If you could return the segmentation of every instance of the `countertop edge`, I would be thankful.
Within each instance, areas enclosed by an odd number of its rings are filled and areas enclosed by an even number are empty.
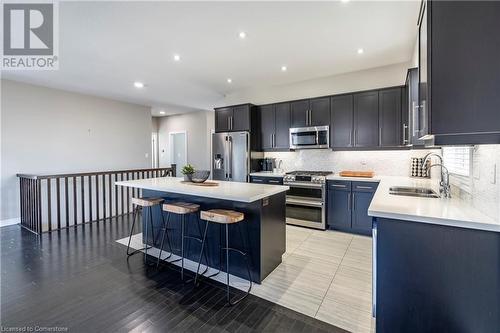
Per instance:
[[[268,188],[268,192],[265,194],[253,196],[249,198],[230,197],[222,196],[209,196],[212,198],[223,200],[239,202],[247,203],[251,203],[262,199],[271,196],[287,191],[289,188],[288,186],[278,185],[264,185]],[[142,185],[132,184],[127,181],[120,181],[115,183],[115,185],[120,186],[137,188],[155,191],[162,192],[170,192],[185,195],[190,195],[194,196],[203,197],[202,195],[194,194],[188,191],[176,190],[169,191],[166,189],[161,189],[155,186]],[[275,188],[273,191],[271,187]],[[249,184],[248,182],[243,184]]]

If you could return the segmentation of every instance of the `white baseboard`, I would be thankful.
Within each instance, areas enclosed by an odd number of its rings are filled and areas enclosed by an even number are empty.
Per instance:
[[[14,218],[8,219],[0,220],[0,227],[8,226],[11,225],[18,224],[22,221],[20,221],[20,217],[16,217],[18,218]]]

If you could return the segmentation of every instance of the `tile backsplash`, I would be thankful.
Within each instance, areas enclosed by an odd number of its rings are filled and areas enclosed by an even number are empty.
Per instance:
[[[374,171],[376,175],[399,176],[410,176],[411,157],[422,157],[429,152],[441,153],[440,149],[427,150],[423,149],[416,150],[378,151],[340,151],[318,150],[301,150],[293,152],[266,152],[265,157],[275,158],[283,161],[282,166],[285,171],[304,170],[333,171],[337,173],[344,170]],[[466,182],[455,179],[451,176],[452,193],[471,203],[475,207],[486,215],[500,222],[500,145],[476,145],[473,151],[471,175]],[[432,170],[432,178],[438,177],[438,167]]]
[[[467,181],[460,180],[452,176],[450,181],[453,186],[454,194],[459,196],[465,200],[471,201],[476,208],[493,219],[500,221],[500,145],[478,145],[473,148],[472,163],[472,170],[471,175]]]
[[[286,171],[303,170],[324,171],[332,171],[337,173],[343,170],[348,170],[365,171],[369,170],[374,171],[376,175],[405,176],[410,176],[411,160],[412,157],[424,157],[427,153],[431,151],[439,153],[440,149],[430,150],[419,149],[415,150],[357,151],[341,151],[319,150],[313,150],[300,150],[293,152],[266,152],[265,157],[275,158],[283,161],[283,169]]]

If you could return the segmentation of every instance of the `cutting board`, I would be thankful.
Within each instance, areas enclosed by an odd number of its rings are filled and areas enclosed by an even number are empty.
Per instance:
[[[342,177],[354,177],[369,178],[373,178],[374,176],[374,172],[372,171],[356,171],[344,170],[346,171],[342,171],[338,174]]]
[[[208,187],[214,187],[219,186],[219,184],[218,182],[210,181],[206,181],[202,183],[198,183],[186,181],[181,181],[181,183],[189,185],[197,186]]]

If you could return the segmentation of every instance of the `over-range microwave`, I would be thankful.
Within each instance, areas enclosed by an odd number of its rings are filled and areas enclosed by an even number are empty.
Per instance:
[[[289,131],[290,135],[290,149],[310,149],[329,148],[329,126],[315,126],[311,127],[291,128]]]

